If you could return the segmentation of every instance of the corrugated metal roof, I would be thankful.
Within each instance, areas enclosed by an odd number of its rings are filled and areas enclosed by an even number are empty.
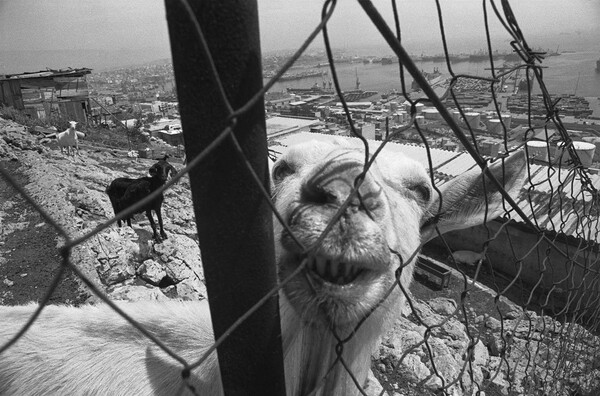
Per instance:
[[[287,146],[291,146],[303,142],[312,140],[323,141],[332,141],[336,139],[343,139],[352,140],[359,144],[359,139],[354,137],[332,135],[312,132],[300,132],[277,137],[272,139],[276,145],[281,145],[281,147],[277,147],[277,151],[285,153]],[[427,151],[422,147],[414,145],[406,145],[395,143],[387,143],[385,150],[389,152],[400,152],[407,156],[419,162],[428,168]],[[446,163],[456,157],[461,155],[461,153],[437,149],[430,149],[434,169]],[[369,148],[372,153],[381,145],[381,141],[368,140],[369,144]]]
[[[543,230],[552,231],[579,238],[599,242],[600,225],[598,221],[600,212],[600,202],[594,201],[591,193],[585,189],[579,173],[573,169],[552,167],[534,164],[529,167],[530,177],[517,196],[512,197],[523,213]],[[435,184],[440,186],[455,177],[477,167],[476,163],[468,153],[460,153],[436,149],[429,149],[435,174]],[[354,139],[358,142],[358,138],[338,136],[307,132],[300,132],[275,139],[277,147],[273,147],[277,152],[285,153],[287,147],[307,140],[330,141],[337,139]],[[428,169],[427,150],[422,146],[387,143],[385,150],[399,152],[421,163]],[[600,174],[587,174],[593,186],[600,191]],[[369,140],[370,149],[375,150],[382,142]],[[524,222],[513,215],[515,222]]]
[[[17,79],[30,79],[35,78],[58,77],[80,77],[91,73],[92,69],[85,68],[73,69],[60,69],[56,70],[52,69],[48,69],[43,71],[33,72],[26,72],[18,74],[11,74],[0,76],[0,80]]]
[[[314,125],[321,124],[321,121],[312,119],[308,119],[285,117],[275,116],[268,118],[266,121],[267,135],[270,139],[272,136],[284,131],[292,131],[303,128],[307,128]]]

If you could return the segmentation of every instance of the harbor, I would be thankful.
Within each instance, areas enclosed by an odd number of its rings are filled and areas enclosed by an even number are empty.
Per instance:
[[[530,74],[529,84],[524,69],[519,68],[519,62],[509,62],[504,54],[495,54],[501,60],[490,67],[490,62],[472,61],[450,61],[450,70],[459,77],[450,85],[452,76],[446,62],[434,57],[421,56],[417,64],[422,75],[443,103],[457,125],[476,140],[481,153],[492,157],[497,155],[504,139],[515,145],[522,144],[523,139],[539,135],[549,140],[557,131],[551,126],[546,130],[548,111],[539,87]],[[334,59],[334,69],[341,87],[341,94],[351,115],[354,128],[366,138],[376,140],[392,135],[392,140],[406,144],[420,145],[424,133],[431,148],[462,152],[464,148],[438,110],[426,101],[411,109],[410,100],[427,99],[422,87],[404,70],[404,90],[400,77],[400,65],[390,57],[377,57],[343,56]],[[547,57],[547,67],[543,69],[546,88],[564,127],[568,129],[573,139],[600,146],[600,89],[600,75],[595,70],[596,61],[587,54],[565,52],[561,54],[557,52]],[[324,134],[351,135],[350,126],[340,99],[333,86],[331,74],[289,81],[277,81],[264,98],[268,117],[276,116],[312,120],[310,131]],[[585,55],[590,58],[573,66],[573,61]],[[597,156],[593,161],[600,162],[600,147]],[[491,76],[499,76],[493,84]],[[565,76],[565,66],[570,69]],[[527,132],[531,126],[534,132]]]
[[[598,53],[593,51],[584,51],[568,52],[564,51],[558,56],[547,56],[542,63],[546,88],[553,94],[572,94],[582,97],[595,97],[600,96],[600,75],[597,71]],[[334,58],[335,68],[342,90],[354,89],[357,72],[363,89],[382,93],[386,93],[392,90],[402,91],[397,60],[389,64],[383,64],[374,57],[347,55]],[[315,84],[322,86],[324,80],[327,85],[331,79],[329,66],[324,59],[311,59],[312,62],[304,66],[307,70],[314,69],[317,64],[321,65],[320,69],[329,72],[324,78],[319,76],[303,78],[290,81],[277,81],[270,91],[284,91],[288,88],[308,88]],[[454,60],[451,64],[452,70],[457,75],[469,75],[481,77],[491,77],[491,73],[489,59],[487,62]],[[451,77],[445,59],[433,56],[421,56],[415,55],[414,59],[419,69],[429,73],[438,69],[444,79]],[[499,59],[494,65],[496,74],[503,67],[505,63],[514,64],[519,62],[508,62],[504,59]],[[405,82],[410,89],[413,80],[409,73],[404,72]],[[533,86],[533,94],[540,93],[539,87]],[[362,59],[373,59],[365,64]],[[267,75],[264,81],[268,81]]]

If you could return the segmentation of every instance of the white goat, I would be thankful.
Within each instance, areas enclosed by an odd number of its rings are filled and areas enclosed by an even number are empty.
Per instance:
[[[399,315],[405,300],[396,284],[396,270],[402,265],[400,281],[405,288],[410,284],[417,254],[423,243],[442,232],[473,226],[482,222],[487,207],[489,220],[502,213],[501,194],[489,181],[484,182],[479,171],[467,173],[445,184],[441,199],[431,185],[427,172],[420,164],[397,153],[382,153],[367,173],[355,194],[353,186],[363,171],[364,153],[352,143],[341,145],[313,141],[293,148],[275,163],[272,172],[275,204],[300,242],[310,253],[297,245],[287,231],[275,220],[275,238],[279,277],[283,279],[300,266],[304,266],[300,274],[282,287],[280,297],[287,395],[356,395],[360,392],[345,367],[337,359],[335,331],[341,339],[351,336],[342,351],[342,359],[359,384],[364,384],[370,368],[371,356],[380,336]],[[0,394],[14,395],[69,394],[174,394],[182,388],[181,367],[105,305],[80,307],[48,306],[25,335],[0,356]],[[189,362],[201,356],[214,341],[207,303],[203,302],[136,302],[119,304],[125,311]],[[191,381],[200,395],[220,395],[223,391],[215,353],[210,359],[192,373]],[[509,191],[519,189],[525,176],[525,156],[518,152],[505,161],[504,180],[501,164],[493,164],[490,169]],[[0,346],[16,333],[35,307],[0,307]],[[316,242],[346,199],[350,204],[317,247]],[[383,300],[382,304],[369,314]]]
[[[75,149],[79,155],[78,140],[79,136],[86,136],[83,132],[76,131],[76,121],[70,121],[70,127],[64,131],[57,134],[57,140],[62,154],[64,149],[66,149],[67,155],[75,155]]]

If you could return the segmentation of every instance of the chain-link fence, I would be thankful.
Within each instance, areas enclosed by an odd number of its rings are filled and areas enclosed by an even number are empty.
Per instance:
[[[86,235],[69,235],[3,167],[2,174],[67,242],[60,248],[64,263],[25,327],[0,349],[8,352],[20,338],[27,340],[28,329],[37,319],[67,268],[170,358],[175,366],[172,376],[182,376],[188,388],[178,390],[198,394],[209,392],[198,387],[198,368],[215,363],[213,351],[219,351],[221,375],[201,368],[202,377],[222,378],[225,394],[283,394],[286,381],[288,394],[527,394],[528,395],[594,395],[600,388],[597,332],[598,281],[597,256],[598,208],[597,175],[591,171],[588,155],[563,124],[561,103],[546,89],[543,76],[544,53],[530,48],[507,1],[482,1],[489,75],[455,74],[445,37],[447,25],[439,1],[435,2],[449,78],[443,95],[420,70],[402,45],[401,5],[392,0],[395,26],[389,27],[370,0],[358,1],[397,59],[401,92],[394,92],[381,119],[380,143],[369,142],[360,133],[358,115],[345,98],[337,76],[337,65],[328,34],[328,21],[336,11],[336,0],[325,1],[322,9],[322,21],[263,88],[256,6],[231,2],[166,1],[188,163],[174,180]],[[488,180],[478,188],[487,194],[496,190],[503,197],[502,215],[498,219],[482,216],[483,225],[442,235],[437,225],[446,213],[430,208],[434,215],[419,227],[431,229],[437,238],[406,253],[388,241],[390,254],[395,257],[394,279],[381,294],[383,297],[366,304],[365,312],[352,321],[351,331],[335,320],[319,322],[320,315],[335,317],[335,312],[320,312],[332,308],[325,300],[295,322],[282,312],[282,338],[280,338],[277,296],[282,291],[292,301],[296,283],[321,264],[316,253],[356,198],[356,206],[367,213],[371,197],[363,191],[370,182],[373,164],[389,152],[415,150],[415,145],[402,145],[411,135],[421,141],[417,146],[430,178],[432,192],[424,192],[416,187],[418,196],[438,196],[458,176],[474,168]],[[195,345],[188,345],[186,354],[164,343],[158,329],[126,314],[127,309],[105,298],[103,292],[85,276],[71,256],[72,249],[103,232],[119,220],[123,220],[189,173],[216,342],[195,355]],[[292,219],[278,212],[269,191],[263,97],[320,34],[325,45],[334,97],[345,117],[339,122],[352,138],[360,138],[363,160],[361,171],[353,175],[353,188],[313,246],[303,246],[297,229],[287,224]],[[277,244],[285,236],[298,245],[295,255],[302,258],[293,271],[282,271],[277,283],[272,245],[272,224],[269,221],[273,209]],[[524,151],[528,161],[525,181],[516,191],[506,188],[503,165],[513,153]],[[499,66],[488,28],[493,19],[504,27],[517,61]],[[488,99],[487,120],[484,126],[480,114],[470,109],[463,93],[475,86]],[[463,149],[446,157],[434,146],[443,138]],[[510,108],[529,115],[522,128],[511,128]],[[357,347],[356,338],[371,334],[382,343]],[[408,309],[386,302],[390,295],[404,295]],[[270,138],[274,151],[288,152],[285,139]],[[391,110],[390,103],[404,107],[406,118]],[[301,333],[307,339],[295,344],[290,334]],[[390,333],[377,334],[388,317]],[[324,356],[307,356],[302,350],[320,350]],[[303,326],[316,330],[320,336],[311,339]],[[410,77],[421,90],[407,88]],[[102,352],[91,346],[89,359]],[[514,79],[513,89],[507,91],[506,79]],[[484,211],[493,204],[482,198]],[[413,268],[417,279],[408,287]],[[521,73],[521,92],[517,95],[518,76]],[[295,170],[275,168],[284,175]],[[541,94],[532,94],[534,81]]]

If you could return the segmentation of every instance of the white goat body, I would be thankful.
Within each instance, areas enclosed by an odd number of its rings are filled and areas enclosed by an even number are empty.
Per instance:
[[[364,153],[357,145],[310,142],[290,149],[274,166],[272,172],[275,204],[302,248],[275,218],[275,240],[279,275],[282,280],[301,265],[302,271],[280,290],[281,316],[287,395],[356,395],[360,392],[347,370],[338,360],[332,327],[342,340],[355,332],[342,347],[342,358],[358,383],[364,384],[370,365],[370,357],[380,336],[400,313],[404,298],[396,283],[396,270],[403,265],[399,280],[405,288],[410,284],[416,256],[423,243],[442,232],[481,224],[486,208],[490,219],[502,213],[501,196],[488,180],[484,189],[480,171],[469,172],[445,184],[442,201],[431,185],[427,172],[420,164],[397,153],[382,153],[363,178]],[[0,356],[0,394],[44,394],[50,391],[63,394],[99,393],[108,394],[175,394],[174,389],[182,389],[181,365],[160,350],[105,305],[80,307],[48,306],[24,337]],[[135,302],[120,305],[144,327],[190,363],[200,357],[214,341],[207,305],[202,302]],[[210,359],[192,373],[192,382],[198,394],[219,395],[222,391],[217,358],[213,354]],[[14,335],[36,306],[29,306],[0,309],[0,345]],[[505,161],[504,181],[507,190],[519,189],[524,176],[525,157],[519,152]],[[341,207],[341,217],[317,245],[317,240]],[[494,164],[489,169],[501,180],[501,165]],[[357,179],[363,179],[356,192],[354,186]],[[381,305],[368,315],[382,301]]]
[[[56,134],[57,140],[62,154],[65,149],[68,155],[74,155],[76,150],[79,155],[78,140],[79,136],[86,135],[81,132],[76,131],[76,123],[72,122],[71,121],[71,125],[64,131]]]
[[[0,395],[76,395],[80,394],[141,395],[157,394],[172,395],[181,393],[181,367],[160,349],[105,304],[78,307],[62,306],[46,306],[36,322],[21,339],[0,357]],[[214,341],[207,302],[183,303],[174,301],[161,303],[151,302],[121,303],[122,308],[133,318],[188,362],[197,359]],[[0,317],[13,333],[29,318],[36,305],[32,304],[19,307],[0,307]],[[220,393],[220,374],[214,352],[203,367],[207,377],[212,379],[212,385],[200,386],[204,394],[216,395]],[[5,342],[6,328],[3,324],[0,339]]]

